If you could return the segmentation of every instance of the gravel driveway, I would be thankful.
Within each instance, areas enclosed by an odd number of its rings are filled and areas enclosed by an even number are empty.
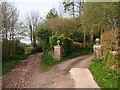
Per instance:
[[[40,61],[41,61],[40,58],[42,54],[43,53],[38,53],[30,56],[26,59],[13,70],[2,78],[2,87],[5,88],[74,88],[74,83],[70,76],[69,70],[72,68],[77,68],[81,67],[88,68],[90,63],[91,63],[91,59],[93,58],[93,55],[87,55],[81,56],[76,58],[61,62],[61,63],[57,65],[46,71],[43,68]]]

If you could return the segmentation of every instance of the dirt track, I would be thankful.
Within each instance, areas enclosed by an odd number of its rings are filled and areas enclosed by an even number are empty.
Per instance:
[[[70,77],[69,70],[74,67],[81,67],[88,68],[89,65],[91,61],[91,58],[93,58],[93,55],[88,55],[80,56],[80,57],[65,61],[55,66],[47,71],[44,71],[41,65],[40,59],[41,55],[41,53],[38,53],[30,56],[26,59],[11,72],[3,77],[2,82],[2,87],[5,88],[74,88],[74,84],[72,79]]]

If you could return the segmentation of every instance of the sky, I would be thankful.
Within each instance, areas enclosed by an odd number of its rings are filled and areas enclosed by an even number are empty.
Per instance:
[[[45,18],[46,14],[48,13],[50,9],[55,8],[57,9],[59,7],[60,3],[62,0],[6,0],[12,2],[13,2],[15,6],[16,7],[17,7],[18,12],[19,10],[19,21],[25,21],[26,19],[24,18],[28,15],[26,14],[32,12],[30,11],[35,11],[39,12],[40,17]],[[25,39],[22,39],[21,42],[29,44],[30,42],[29,37],[25,37]]]
[[[48,13],[46,12],[50,12],[48,11],[53,8],[53,7],[58,8],[59,5],[61,0],[9,0],[7,1],[14,2],[15,6],[16,6],[19,12],[19,19],[22,20],[23,19],[24,20],[27,13],[32,12],[30,11],[35,11],[39,12],[39,13],[41,17],[46,17],[44,16]]]

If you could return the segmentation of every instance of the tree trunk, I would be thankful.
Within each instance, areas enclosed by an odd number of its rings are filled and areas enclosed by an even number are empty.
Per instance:
[[[84,28],[84,36],[83,40],[84,38],[83,43],[84,47],[83,45],[84,49],[86,46],[86,32]]]
[[[73,1],[73,6],[72,4],[73,8],[72,7],[73,11],[72,9],[73,20],[75,17],[74,12],[75,14],[74,5],[74,0]]]
[[[94,35],[92,31],[92,34],[90,36],[90,40],[92,43],[94,39]]]

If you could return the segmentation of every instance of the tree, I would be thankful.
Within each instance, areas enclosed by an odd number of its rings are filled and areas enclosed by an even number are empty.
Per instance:
[[[33,46],[34,48],[36,45],[36,31],[38,27],[40,20],[39,13],[37,12],[29,12],[31,13],[27,14],[26,20],[27,20],[28,27],[30,31],[29,31],[31,43]]]
[[[48,13],[46,17],[47,21],[50,19],[57,17],[58,17],[57,10],[56,12],[55,8],[52,8]]]
[[[2,21],[1,23],[2,19],[2,2],[0,0],[0,43],[2,40]]]
[[[62,34],[60,33],[64,34],[69,37],[76,32],[77,32],[80,26],[79,18],[75,18],[74,20],[72,19],[64,19],[57,17],[55,18],[53,18],[44,23],[43,27],[44,26],[46,28],[47,28],[52,31],[53,34],[57,34],[55,33]]]
[[[1,17],[2,21],[1,19],[2,23],[1,22],[2,26],[2,37],[3,41],[5,39],[13,40],[14,38],[14,32],[18,18],[18,13],[17,8],[12,4],[14,3],[6,2],[2,2],[1,5],[2,5],[1,8],[1,15],[2,19]]]
[[[76,0],[78,1],[72,0],[65,0],[63,3],[65,12],[69,12],[66,14],[70,13],[70,17],[72,15],[73,20],[76,16],[80,16],[81,10],[81,3],[82,5],[81,0]]]
[[[26,26],[25,22],[22,21],[17,23],[18,25],[16,26],[18,26],[15,32],[15,35],[16,39],[21,40],[21,39],[25,39],[26,36],[29,36],[27,25]]]
[[[82,25],[86,33],[90,33],[91,35],[91,41],[93,41],[93,37],[96,35],[99,35],[96,37],[99,37],[102,32],[108,31],[112,29],[113,27],[114,22],[113,20],[116,16],[117,18],[117,11],[116,6],[118,5],[114,2],[105,3],[104,1],[104,3],[92,2],[91,3],[85,2],[83,5],[82,12],[83,12],[81,16],[81,19]]]
[[[19,54],[23,54],[24,53],[24,49],[23,48],[20,44],[20,41],[15,38],[17,37],[14,37],[18,34],[16,33],[18,29],[18,11],[16,7],[15,8],[14,3],[9,2],[5,1],[1,2],[0,3],[0,21],[1,19],[0,26],[0,30],[2,34],[2,54],[3,52],[2,56],[3,54],[2,58],[4,59],[8,59],[7,58],[13,55]]]

